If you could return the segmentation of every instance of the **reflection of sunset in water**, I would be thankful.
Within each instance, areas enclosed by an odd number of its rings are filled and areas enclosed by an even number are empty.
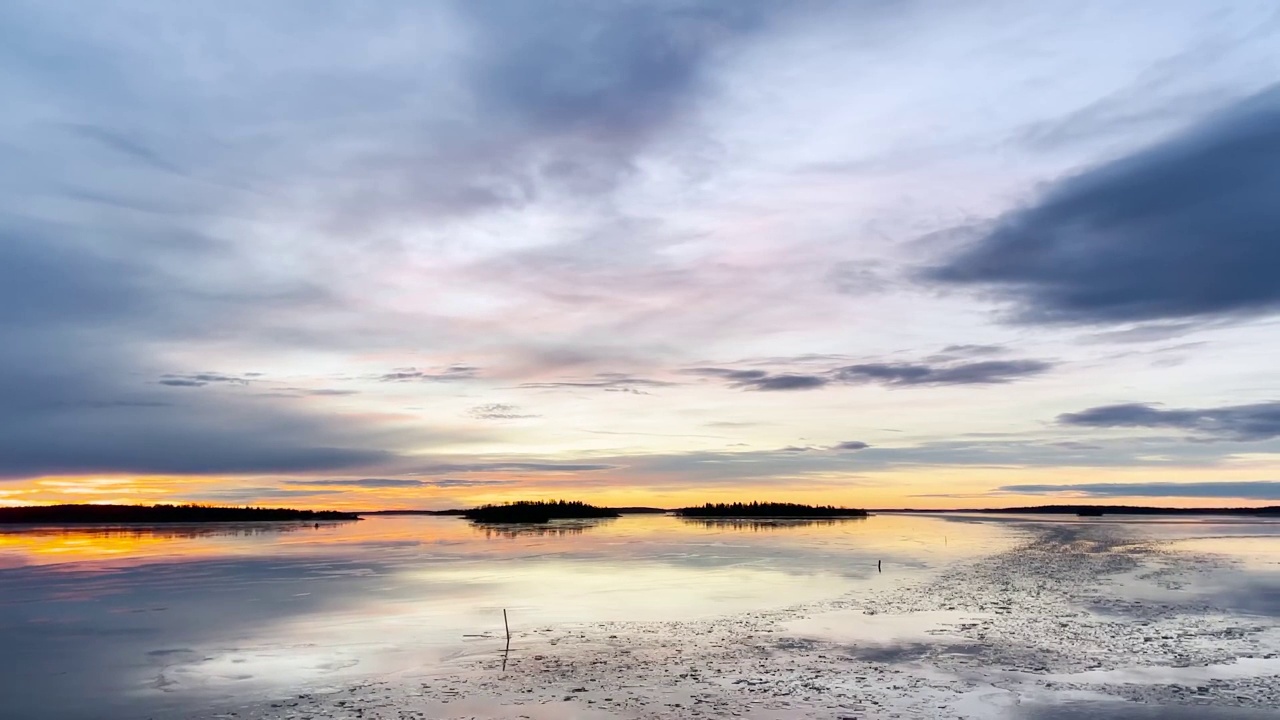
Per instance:
[[[474,545],[478,540],[494,542],[470,548],[485,555],[519,554],[538,541],[555,537],[559,549],[606,554],[617,551],[618,542],[679,541],[727,535],[743,542],[742,532],[777,531],[768,542],[805,544],[819,537],[857,542],[860,546],[891,549],[895,544],[914,549],[932,542],[944,550],[942,524],[908,516],[886,515],[869,520],[683,520],[663,515],[632,515],[620,520],[586,521],[572,520],[533,525],[475,524],[456,517],[408,516],[381,516],[355,522],[293,523],[246,523],[197,525],[48,527],[0,526],[0,567],[110,561],[114,565],[192,558],[234,557],[280,553],[321,553],[332,547],[409,543],[420,546]],[[953,543],[964,543],[965,531],[958,526],[949,531]]]
[[[311,524],[278,523],[274,524],[228,524],[206,525],[46,527],[26,528],[16,525],[0,526],[0,567],[105,561],[130,564],[168,559],[207,557],[253,551],[263,537],[317,529]]]

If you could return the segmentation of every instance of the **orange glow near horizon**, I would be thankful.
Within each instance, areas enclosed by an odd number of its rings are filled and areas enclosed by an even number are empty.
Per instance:
[[[1054,504],[1153,505],[1173,507],[1257,507],[1277,503],[1264,500],[1226,497],[1092,496],[1068,493],[1022,494],[999,492],[1001,486],[1024,484],[1065,484],[1096,482],[1199,482],[1206,474],[1203,468],[1114,468],[1101,473],[1098,468],[938,468],[875,473],[846,478],[837,477],[781,479],[772,483],[751,483],[681,487],[676,478],[597,474],[569,477],[563,475],[523,477],[489,473],[470,478],[483,483],[472,487],[378,487],[307,485],[308,480],[325,482],[330,478],[276,478],[221,476],[57,476],[10,482],[0,492],[0,506],[67,504],[124,504],[195,503],[225,506],[260,506],[363,511],[386,509],[444,509],[525,499],[575,499],[606,506],[679,507],[704,503],[759,500],[874,508],[966,509]],[[1244,465],[1213,470],[1214,480],[1243,481],[1275,475],[1272,467]]]

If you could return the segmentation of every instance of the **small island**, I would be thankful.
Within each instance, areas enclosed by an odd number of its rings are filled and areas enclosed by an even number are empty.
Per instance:
[[[152,524],[287,521],[307,522],[359,520],[358,515],[347,512],[302,510],[279,508],[225,507],[198,505],[125,505],[66,504],[60,505],[9,507],[0,508],[0,524],[35,524],[50,525],[73,524]]]
[[[477,523],[545,523],[557,519],[586,519],[619,517],[619,513],[612,509],[590,505],[580,501],[559,501],[520,501],[502,504],[490,504],[466,510],[461,513],[462,517]]]
[[[865,510],[830,506],[816,506],[792,503],[759,502],[737,503],[707,503],[703,505],[678,509],[674,513],[680,517],[695,518],[774,518],[778,519],[795,518],[850,518],[865,517],[869,514]]]

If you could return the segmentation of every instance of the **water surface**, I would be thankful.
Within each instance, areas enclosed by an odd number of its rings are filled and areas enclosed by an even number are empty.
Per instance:
[[[1275,613],[1277,525],[1230,521],[889,515],[833,522],[705,522],[642,515],[602,521],[560,522],[545,526],[478,526],[453,517],[381,516],[350,523],[61,528],[0,527],[0,697],[6,698],[6,719],[47,718],[114,720],[182,710],[194,712],[235,700],[331,689],[370,675],[430,670],[463,656],[498,653],[503,645],[502,610],[508,610],[519,653],[521,631],[602,621],[691,620],[791,606],[915,579],[962,561],[1008,548],[1038,522],[1131,522],[1147,537],[1234,558],[1222,571],[1181,587],[1158,587],[1160,601],[1187,602],[1234,587],[1240,612]]]
[[[932,518],[890,516],[832,522],[693,522],[665,516],[628,516],[615,520],[553,523],[549,526],[478,526],[453,517],[381,516],[350,523],[54,528],[0,527],[0,692],[0,697],[19,698],[15,717],[135,717],[139,712],[207,706],[229,698],[335,686],[356,676],[422,669],[466,653],[491,653],[501,648],[502,610],[507,609],[515,629],[600,621],[696,619],[825,599],[865,585],[908,576],[1005,545],[1015,534],[1003,525],[946,523]]]

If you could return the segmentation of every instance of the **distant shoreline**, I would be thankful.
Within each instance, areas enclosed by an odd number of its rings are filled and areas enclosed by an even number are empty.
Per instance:
[[[217,523],[222,522],[302,522],[353,521],[365,516],[433,516],[466,517],[474,511],[459,509],[435,510],[383,510],[352,512],[279,508],[238,508],[192,505],[65,505],[0,507],[0,524],[48,525]],[[1129,516],[1172,517],[1223,516],[1228,517],[1280,517],[1280,506],[1195,508],[1113,505],[1045,505],[1002,508],[958,509],[887,508],[862,510],[828,508],[809,514],[761,509],[750,513],[722,511],[711,512],[699,507],[692,513],[689,508],[668,509],[649,507],[594,508],[585,517],[612,517],[634,514],[669,514],[689,518],[799,519],[857,517],[879,514],[908,514],[1073,515],[1084,517]],[[504,518],[508,522],[530,521],[530,517]]]
[[[964,509],[916,509],[910,508],[869,510],[869,512],[880,514],[905,513],[926,514],[1054,514],[1095,516],[1100,515],[1173,516],[1191,516],[1208,515],[1231,516],[1280,516],[1280,506],[1211,508],[1178,508],[1147,506],[1104,505],[1048,505],[1004,508]]]
[[[909,508],[871,508],[864,510],[840,509],[830,514],[707,514],[701,517],[739,517],[785,519],[821,517],[859,517],[878,514],[1024,514],[1097,516],[1120,515],[1151,516],[1203,516],[1207,515],[1255,517],[1280,516],[1280,506],[1191,508],[1119,505],[1043,505],[1000,508],[979,508],[969,509],[957,508],[935,509]],[[467,510],[452,509],[448,510],[382,510],[359,512],[361,516],[380,515],[416,515],[465,516]],[[699,517],[694,513],[684,513],[689,508],[612,507],[607,509],[622,515],[635,514],[671,514],[689,517]]]
[[[360,519],[358,514],[349,512],[304,510],[281,508],[241,508],[187,505],[51,505],[0,508],[0,524],[54,525],[127,524],[190,524],[232,522],[294,522],[355,521]]]

